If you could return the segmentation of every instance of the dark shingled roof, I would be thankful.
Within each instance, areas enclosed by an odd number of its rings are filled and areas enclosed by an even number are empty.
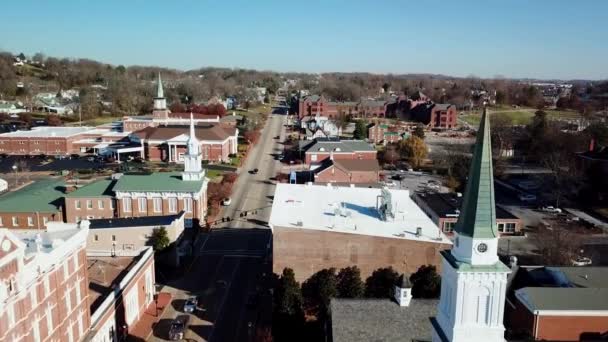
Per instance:
[[[388,299],[331,299],[331,315],[333,342],[382,341],[390,342],[405,341],[409,342],[419,340],[430,341],[432,332],[430,317],[435,316],[437,312],[438,300],[413,299],[408,307],[402,307]]]
[[[428,207],[436,213],[440,217],[446,218],[449,215],[456,215],[456,210],[462,207],[463,198],[453,193],[418,193],[417,196],[426,203]],[[519,219],[508,211],[497,205],[496,208],[496,219]]]
[[[168,140],[184,134],[189,135],[189,126],[185,125],[166,125],[168,126],[148,127],[134,132],[133,134],[141,139],[152,140]],[[219,125],[211,124],[199,124],[195,127],[196,133],[195,131],[196,137],[200,140],[212,140],[223,141],[236,133],[236,129],[229,127],[223,127]]]
[[[182,211],[176,215],[156,216],[135,217],[127,218],[96,219],[89,220],[90,224],[89,229],[121,228],[134,227],[165,226],[169,225],[174,221],[184,215],[185,211]]]

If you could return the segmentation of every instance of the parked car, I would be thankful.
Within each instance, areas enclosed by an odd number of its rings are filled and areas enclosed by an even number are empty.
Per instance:
[[[231,203],[231,198],[224,198],[226,199],[222,200],[222,205],[225,206],[229,206]]]
[[[562,210],[559,208],[558,208],[551,206],[545,206],[547,207],[542,207],[541,210],[545,212],[554,213],[562,213]]]
[[[573,260],[572,261],[573,266],[587,266],[592,265],[592,260],[589,258],[580,256]]]
[[[396,186],[396,183],[392,181],[385,181],[384,184],[389,187],[393,187]]]
[[[169,332],[168,336],[170,340],[181,340],[184,338],[187,327],[190,317],[187,315],[180,315],[175,318],[171,323]]]
[[[80,155],[78,154],[71,154],[70,157],[70,159],[79,159]]]
[[[186,313],[192,313],[196,311],[198,303],[198,299],[195,297],[190,297],[192,298],[188,298],[184,304],[184,309],[182,310]]]
[[[533,202],[537,200],[537,198],[536,196],[532,194],[520,193],[518,196],[519,200],[525,202]]]
[[[95,157],[91,156],[87,158],[87,161],[92,162],[96,161],[95,160]]]
[[[394,180],[400,181],[404,179],[404,177],[402,175],[396,174],[391,177]]]
[[[256,168],[254,169],[253,169],[249,171],[250,173],[251,174],[255,174],[253,175],[257,174],[259,170]]]

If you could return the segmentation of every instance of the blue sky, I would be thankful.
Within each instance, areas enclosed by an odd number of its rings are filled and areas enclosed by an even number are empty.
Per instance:
[[[608,1],[517,0],[401,1],[377,0],[371,1],[283,1],[261,0],[223,1],[183,0],[168,1],[120,0],[86,1],[74,0],[46,1],[20,0],[3,3],[0,13],[0,50],[30,54],[41,51],[47,55],[62,57],[84,57],[115,64],[157,65],[185,70],[205,66],[239,67],[283,71],[319,72],[338,71],[364,71],[378,73],[440,73],[445,75],[492,77],[498,75],[509,77],[608,79]]]

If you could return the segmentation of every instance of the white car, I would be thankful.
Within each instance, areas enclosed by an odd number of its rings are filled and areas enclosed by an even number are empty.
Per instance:
[[[229,206],[231,203],[231,198],[224,198],[226,199],[222,200],[222,205],[225,206]]]
[[[562,210],[559,208],[558,208],[551,206],[546,206],[548,207],[543,207],[542,210],[543,211],[551,213],[562,213]]]
[[[385,185],[389,187],[393,187],[396,186],[396,183],[392,181],[388,181],[384,182]]]

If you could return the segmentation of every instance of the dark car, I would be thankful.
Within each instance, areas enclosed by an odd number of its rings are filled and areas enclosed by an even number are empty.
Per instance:
[[[250,174],[254,174],[254,175],[258,173],[259,170],[256,168],[251,170],[250,169]]]
[[[400,175],[396,174],[397,175],[393,175],[391,178],[394,180],[400,181],[404,179],[404,177]]]
[[[190,317],[187,315],[180,315],[175,318],[171,323],[169,332],[169,336],[168,336],[170,340],[181,340],[184,338],[185,334],[189,321]]]
[[[80,155],[78,154],[71,154],[70,157],[72,159],[79,159],[80,157]]]
[[[278,135],[273,138],[278,140],[279,138],[280,140],[280,136]]]

